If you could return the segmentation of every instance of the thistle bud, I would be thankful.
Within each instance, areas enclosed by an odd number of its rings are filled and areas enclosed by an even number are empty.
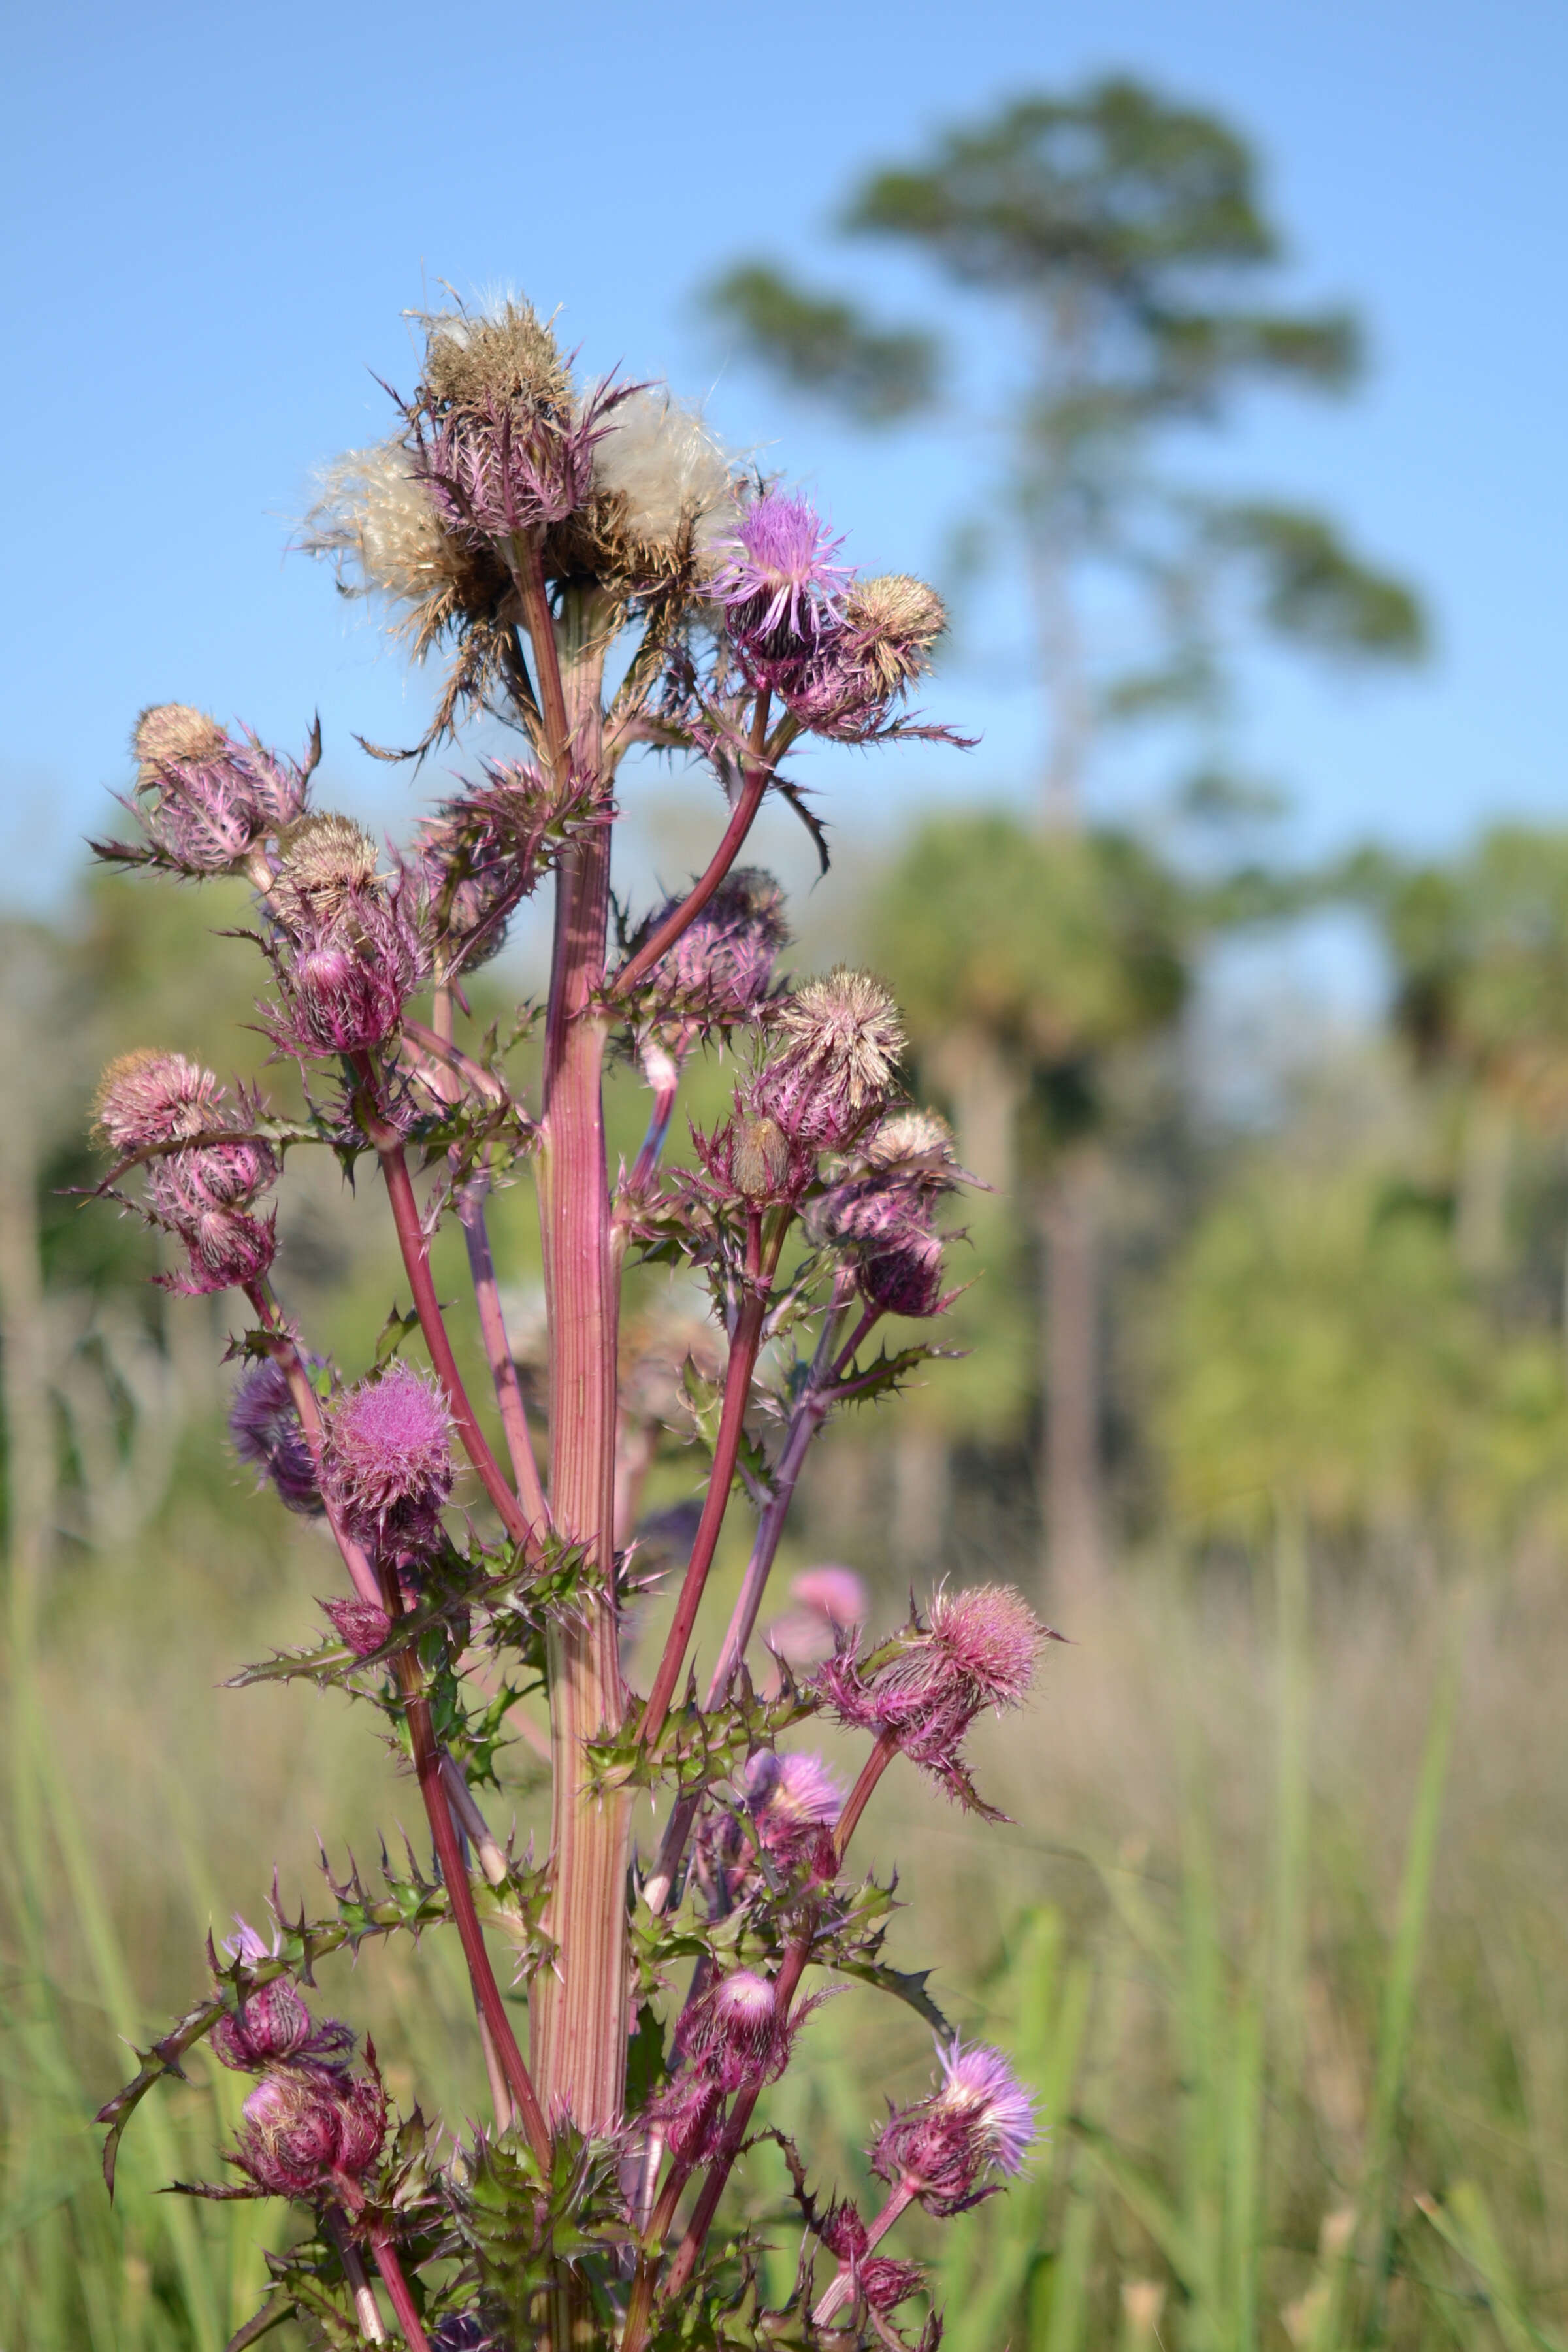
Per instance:
[[[363,2203],[363,2177],[374,2164],[386,2134],[386,2102],[377,2079],[345,2076],[336,2070],[293,2063],[271,2068],[244,2103],[235,2161],[266,2193],[312,2203],[331,2195],[353,2211]]]
[[[269,1482],[287,1508],[305,1516],[317,1516],[323,1510],[314,1465],[283,1368],[269,1358],[253,1366],[237,1387],[229,1412],[229,1432],[237,1454]],[[322,1360],[311,1358],[312,1368]]]
[[[226,2012],[214,2023],[209,2039],[215,2053],[229,2069],[258,2073],[269,2065],[291,2060],[310,2060],[331,2070],[344,2064],[353,2047],[354,2034],[347,2025],[332,2019],[315,2026],[304,2000],[289,1978],[279,1976],[247,1994],[236,2011]]]
[[[648,975],[647,989],[657,1003],[661,997],[678,1016],[683,1010],[710,1021],[740,1021],[754,1011],[766,996],[776,958],[789,938],[783,918],[783,895],[776,881],[762,870],[744,868],[733,871]],[[649,917],[644,929],[650,937],[681,902],[672,898]]]
[[[937,2046],[943,2079],[936,2092],[913,2105],[895,2110],[869,2153],[874,2170],[888,2182],[903,2185],[933,2215],[951,2215],[970,2202],[988,2168],[1016,2176],[1037,2129],[1033,2100],[1000,2052],[985,2045],[964,2046],[957,2037]]]
[[[755,1202],[776,1201],[789,1190],[793,1157],[788,1138],[775,1120],[767,1117],[743,1117],[736,1123],[731,1165],[735,1190],[745,1199]]]
[[[407,997],[429,968],[429,957],[409,880],[405,877],[391,890],[377,884],[362,889],[334,877],[329,888],[342,891],[341,904],[324,908],[304,892],[294,892],[286,913],[290,936],[270,950],[282,985],[283,1002],[272,1013],[269,1029],[279,1043],[303,1055],[353,1054],[382,1047],[397,1031]]]
[[[386,1612],[370,1601],[355,1598],[342,1598],[324,1601],[321,1605],[345,1645],[358,1657],[369,1656],[384,1646],[392,1635],[392,1622]]]
[[[691,2169],[715,2154],[721,2141],[725,2095],[716,2080],[704,2069],[685,2066],[648,2102],[644,2113],[649,2126],[658,2133],[674,2161]]]
[[[266,750],[253,735],[240,745],[205,714],[182,704],[165,704],[143,711],[133,733],[132,747],[138,761],[136,793],[158,861],[195,876],[235,870],[259,842],[296,819],[305,805],[311,761],[301,767]]]
[[[721,1977],[684,2015],[677,2039],[680,2053],[705,2070],[725,2093],[777,2077],[787,2061],[792,2028],[777,2017],[773,1985],[752,1970],[736,1969]]]
[[[808,982],[784,1004],[774,1025],[775,1050],[759,1075],[752,1092],[757,1111],[774,1119],[792,1140],[831,1150],[844,1148],[885,1105],[895,1083],[897,1066],[905,1047],[904,1034],[890,992],[872,976],[839,967],[826,978]]]
[[[280,843],[274,898],[286,919],[290,907],[299,914],[329,917],[337,914],[351,898],[368,893],[375,879],[379,855],[374,838],[353,820],[337,813],[324,812],[305,816],[288,829]]]
[[[400,1360],[394,1360],[382,1376],[344,1391],[329,1410],[321,1475],[327,1495],[362,1541],[414,1553],[433,1550],[441,1541],[440,1510],[450,1496],[454,1479],[450,1415],[438,1387]]]
[[[181,1296],[207,1296],[232,1287],[247,1288],[263,1280],[271,1267],[277,1248],[276,1216],[261,1220],[237,1209],[207,1208],[176,1228],[186,1249],[185,1269],[153,1277],[161,1286]]]
[[[750,1759],[742,1782],[754,1829],[761,1845],[777,1867],[789,1872],[809,1864],[816,1876],[831,1878],[837,1871],[831,1832],[842,1808],[843,1790],[820,1756],[804,1751],[783,1756],[763,1749]]]

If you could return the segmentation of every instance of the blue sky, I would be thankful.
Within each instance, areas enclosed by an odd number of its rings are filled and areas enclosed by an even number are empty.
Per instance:
[[[1297,792],[1296,845],[1317,851],[1372,831],[1415,848],[1443,848],[1495,814],[1568,815],[1568,665],[1560,649],[1568,577],[1561,112],[1568,65],[1568,15],[1547,0],[1314,0],[1313,5],[1103,0],[1096,7],[805,0],[778,10],[705,0],[482,11],[281,2],[267,8],[53,6],[11,16],[5,220],[12,457],[0,759],[5,898],[35,904],[58,890],[125,772],[128,726],[148,699],[188,698],[294,745],[320,708],[334,796],[397,824],[409,788],[365,761],[351,734],[408,740],[425,699],[322,570],[283,551],[316,463],[384,429],[385,402],[370,372],[412,380],[408,310],[447,279],[465,292],[510,283],[563,316],[587,364],[666,373],[731,436],[811,481],[866,564],[935,567],[971,488],[962,455],[929,439],[868,444],[830,428],[732,365],[694,310],[692,289],[734,253],[762,249],[899,310],[915,281],[827,234],[833,205],[857,171],[1018,89],[1121,67],[1229,114],[1258,141],[1294,260],[1285,291],[1356,302],[1371,321],[1375,371],[1350,404],[1258,404],[1216,457],[1230,478],[1329,506],[1365,547],[1408,571],[1431,596],[1440,650],[1419,677],[1361,685],[1262,672],[1244,710],[1247,753]],[[1030,702],[980,667],[950,668],[931,700],[985,738],[980,751],[823,760],[818,779],[846,835],[879,834],[941,793],[1026,796],[1039,734]],[[1108,772],[1106,805],[1133,789]]]

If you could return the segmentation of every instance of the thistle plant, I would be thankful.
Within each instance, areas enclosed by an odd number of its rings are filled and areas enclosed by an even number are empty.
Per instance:
[[[372,1708],[417,1779],[431,1848],[375,1885],[325,1863],[321,1910],[289,1912],[274,1879],[268,1927],[207,1948],[210,1987],[105,2107],[107,2174],[132,2109],[200,2043],[254,2078],[226,2182],[185,2185],[196,2196],[283,2198],[304,2211],[245,2343],[294,2314],[331,2343],[386,2341],[384,2293],[406,2343],[439,2348],[900,2339],[889,2315],[921,2287],[919,2267],[876,2251],[908,2206],[956,2213],[1019,2167],[1033,2125],[1005,2057],[942,2039],[943,2084],[870,2142],[889,2200],[868,2221],[811,2186],[810,2152],[785,2148],[802,2221],[798,2284],[783,2313],[763,2309],[754,2236],[713,2226],[759,2105],[835,1986],[852,1978],[932,2006],[880,1957],[892,1893],[848,1853],[879,1779],[901,1757],[983,1813],[961,1747],[977,1713],[1022,1704],[1047,1633],[1009,1591],[940,1592],[879,1640],[852,1572],[825,1565],[763,1622],[781,1534],[811,1444],[831,1414],[895,1391],[933,1350],[924,1336],[948,1302],[945,1213],[964,1180],[943,1122],[904,1099],[899,1012],[873,975],[843,970],[790,985],[780,891],[742,853],[769,793],[813,819],[786,761],[813,735],[866,744],[946,733],[906,708],[942,625],[940,601],[919,581],[859,578],[809,502],[742,470],[661,386],[577,383],[549,327],[520,302],[426,319],[423,373],[385,441],[330,468],[309,537],[413,651],[448,665],[422,753],[486,711],[516,729],[521,757],[487,761],[393,854],[311,796],[320,730],[296,761],[180,705],[147,710],[135,727],[137,838],[100,845],[105,857],[182,877],[243,876],[253,889],[265,1032],[302,1078],[303,1116],[289,1118],[174,1053],[139,1052],[106,1072],[97,1108],[110,1195],[165,1235],[169,1289],[233,1297],[231,1441],[261,1487],[330,1532],[342,1569],[321,1636],[239,1675],[330,1686]],[[391,2109],[371,2046],[307,2002],[314,1965],[331,1950],[450,1926],[466,1958],[494,2119],[447,2129]],[[316,1146],[377,1171],[413,1306],[391,1349],[358,1374],[314,1351],[275,1275],[275,1192],[289,1153]],[[617,769],[634,745],[680,756],[715,779],[726,811],[711,859],[687,891],[632,923],[610,895]],[[622,1656],[627,1603],[648,1581],[633,1537],[657,1433],[681,1413],[711,1452],[699,1519],[644,1693]],[[474,1024],[468,985],[525,898],[549,887],[555,908],[549,996],[506,1045]],[[527,1169],[537,1185],[546,1306],[544,1380],[507,1330],[486,1215],[490,1193]],[[549,1701],[552,1810],[542,1861],[490,1825],[509,1717],[533,1689]],[[429,1255],[445,1218],[462,1229],[490,1398],[466,1388]],[[693,1633],[729,1512],[755,1517],[739,1596],[705,1683],[696,1677]],[[619,1332],[622,1272],[636,1262],[685,1271],[712,1301],[700,1333],[675,1314]],[[732,1099],[679,1169],[665,1155],[684,1069],[707,1048],[726,1054]],[[603,1084],[612,1051],[640,1069],[651,1096],[647,1137],[629,1171],[607,1165]],[[820,1712],[864,1740],[864,1766],[848,1788],[795,1735]],[[536,1025],[540,1076],[525,1101],[508,1055]]]

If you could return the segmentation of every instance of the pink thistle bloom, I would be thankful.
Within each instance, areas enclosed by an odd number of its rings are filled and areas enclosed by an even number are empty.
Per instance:
[[[790,1588],[792,1598],[802,1606],[820,1613],[834,1628],[858,1628],[866,1622],[868,1613],[868,1600],[864,1580],[850,1568],[832,1563],[820,1563],[794,1577]]]
[[[208,1210],[248,1205],[276,1181],[279,1165],[269,1147],[258,1139],[240,1138],[231,1142],[170,1153],[148,1171],[148,1197],[164,1220],[178,1228],[199,1218]]]
[[[726,2092],[776,2077],[787,2061],[791,2027],[781,2025],[776,2014],[773,1990],[769,1980],[750,1970],[737,1969],[722,1976],[682,2018],[677,2038],[677,2049]]]
[[[1020,1706],[1028,1692],[1041,1650],[1049,1635],[1017,1593],[1006,1586],[984,1586],[954,1594],[940,1593],[932,1604],[930,1625],[900,1639],[888,1657],[867,1672],[848,1650],[842,1651],[816,1678],[815,1689],[844,1725],[894,1738],[899,1748],[965,1805],[984,1811],[960,1756],[961,1743],[975,1716],[987,1706],[1000,1710]]]
[[[146,850],[105,844],[105,855],[162,866],[195,877],[234,871],[258,845],[292,823],[305,810],[310,776],[321,746],[317,738],[303,765],[268,751],[248,730],[243,746],[201,711],[170,703],[143,711],[132,738],[139,766],[135,800],[152,846]]]
[[[742,519],[733,540],[719,543],[724,559],[712,581],[712,594],[727,610],[730,634],[758,677],[788,676],[817,643],[835,609],[835,599],[852,575],[848,568],[832,562],[844,541],[832,536],[808,500],[771,489],[754,501]]]
[[[235,2160],[258,2186],[271,2195],[314,2202],[330,2194],[354,2211],[363,2203],[363,2177],[378,2156],[386,2130],[386,2103],[378,2080],[363,2077],[346,2078],[336,2069],[299,2063],[273,2066],[245,2101]]]
[[[358,1656],[367,1656],[383,1647],[391,1636],[392,1621],[385,1612],[372,1602],[355,1598],[342,1598],[325,1601],[321,1605],[342,1641]]]
[[[109,1066],[100,1081],[95,1106],[97,1126],[104,1139],[122,1154],[174,1142],[225,1125],[226,1091],[213,1073],[176,1054],[142,1050],[124,1055]]]
[[[229,1412],[228,1425],[236,1454],[270,1483],[287,1508],[304,1515],[318,1516],[322,1508],[314,1465],[282,1367],[269,1358],[254,1365],[238,1384]],[[321,1360],[313,1358],[307,1360],[315,1368]]]
[[[413,1551],[428,1551],[441,1540],[439,1511],[450,1496],[454,1477],[450,1414],[437,1385],[396,1359],[382,1376],[345,1391],[330,1408],[322,1466],[323,1483],[330,1499],[342,1509],[353,1530],[363,1538]]]
[[[988,2168],[1016,2177],[1038,2130],[1034,2101],[1001,2052],[984,2044],[964,2046],[956,2036],[950,2044],[937,2044],[943,2079],[939,2088],[921,2102],[893,2112],[869,2153],[874,2171],[889,2183],[902,2185],[930,2211],[939,2216],[955,2213],[973,2200]]]
[[[826,1861],[827,1867],[817,1875],[834,1875],[831,1832],[842,1808],[843,1790],[822,1759],[812,1752],[797,1752],[781,1757],[772,1750],[760,1750],[750,1759],[743,1777],[746,1796],[758,1840],[773,1863],[788,1871],[808,1862],[815,1867]]]
[[[353,2049],[354,2034],[347,2025],[332,2019],[315,2026],[308,2007],[289,1978],[278,1977],[247,1995],[235,2012],[226,2012],[213,2026],[209,2040],[221,2063],[231,2069],[259,2073],[268,2065],[295,2059],[312,2061],[332,2070],[342,2067]]]

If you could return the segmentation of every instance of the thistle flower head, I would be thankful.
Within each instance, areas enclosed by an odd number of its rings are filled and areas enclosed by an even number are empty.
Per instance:
[[[138,763],[136,796],[156,862],[193,876],[233,871],[258,843],[298,818],[305,805],[313,756],[302,766],[271,752],[252,734],[241,745],[205,714],[182,704],[166,704],[143,710],[133,731],[132,746]]]
[[[332,2072],[345,2065],[355,2042],[352,2030],[340,2021],[328,2020],[317,2025],[292,1979],[279,1975],[247,1994],[235,2011],[226,2011],[215,2022],[208,2039],[221,2063],[234,2070],[259,2073],[271,2064],[292,2060],[308,2060]]]
[[[928,2210],[940,2216],[956,2212],[973,2199],[987,2169],[1016,2176],[1037,2131],[1034,2101],[1001,2052],[984,2044],[963,2045],[956,2036],[950,2043],[937,2045],[942,2074],[942,2084],[926,2099],[893,2113],[870,2152],[872,2167],[885,2181],[907,2184]]]
[[[95,1100],[95,1126],[110,1147],[123,1153],[174,1142],[222,1126],[226,1092],[214,1074],[180,1055],[144,1049],[130,1053],[110,1063],[102,1074]]]
[[[927,2273],[921,2265],[875,2254],[859,2265],[857,2275],[860,2295],[870,2311],[879,2315],[885,2314],[923,2288]]]
[[[916,577],[894,574],[855,581],[844,599],[843,616],[847,656],[858,667],[868,684],[884,699],[907,687],[927,668],[931,649],[947,626],[946,608],[935,591]]]
[[[259,1219],[237,1209],[213,1207],[187,1218],[182,1211],[158,1221],[171,1223],[186,1247],[184,1269],[157,1275],[153,1280],[174,1294],[192,1297],[213,1295],[231,1287],[247,1288],[265,1279],[277,1252],[276,1216]],[[149,1202],[155,1207],[157,1177],[149,1180]]]
[[[721,1977],[684,2014],[679,2030],[678,2046],[683,2055],[703,2070],[725,2093],[775,2077],[787,2059],[789,2032],[777,2017],[773,1985],[752,1970],[735,1969]]]
[[[793,1140],[832,1150],[843,1148],[884,1105],[895,1083],[897,1065],[907,1042],[892,997],[884,985],[871,975],[839,967],[826,978],[808,982],[781,1007],[773,1027],[773,1049],[752,1090],[756,1109],[773,1119]]]
[[[167,1154],[148,1169],[147,1197],[164,1222],[179,1231],[211,1209],[248,1205],[276,1181],[279,1166],[270,1147],[259,1138],[241,1136],[229,1142],[215,1143]]]
[[[445,527],[415,453],[401,436],[372,446],[344,454],[321,475],[318,498],[304,526],[303,543],[310,553],[335,561],[344,593],[384,596],[394,609],[391,627],[410,638],[417,659],[461,621],[491,616],[510,592],[510,577],[500,558],[487,546]]]
[[[279,1044],[305,1057],[371,1051],[384,1045],[398,1030],[407,997],[429,969],[429,950],[424,935],[416,882],[405,873],[394,887],[348,890],[336,910],[320,911],[298,898],[289,910],[289,934],[270,950],[281,986],[281,1003],[270,1009],[269,1030]]]
[[[450,1415],[438,1387],[400,1360],[395,1360],[381,1377],[343,1391],[329,1409],[321,1475],[329,1499],[341,1509],[353,1531],[363,1538],[416,1551],[431,1549],[440,1539],[439,1511],[450,1496],[454,1478]]]
[[[974,1717],[987,1706],[1002,1711],[1023,1704],[1048,1633],[1016,1591],[1006,1586],[985,1586],[936,1597],[928,1624],[900,1639],[883,1661],[865,1671],[847,1649],[822,1668],[814,1685],[829,1708],[847,1726],[893,1737],[900,1749],[965,1805],[983,1811],[961,1758],[961,1743]]]
[[[253,1365],[237,1385],[227,1421],[236,1454],[259,1473],[258,1483],[269,1482],[287,1508],[311,1517],[323,1509],[312,1458],[283,1368],[269,1357]],[[321,1360],[310,1358],[314,1369]]]
[[[710,1021],[742,1020],[761,1003],[770,987],[774,961],[790,937],[783,915],[783,892],[773,877],[758,868],[732,870],[707,905],[659,961],[649,976],[648,989],[656,1003],[662,998],[675,1013],[687,1009],[696,1017]],[[644,930],[651,936],[681,902],[672,898],[650,916]]]
[[[281,837],[273,897],[283,917],[335,916],[354,898],[367,895],[375,880],[379,856],[374,838],[353,819],[334,812],[320,812],[304,816]]]
[[[843,1790],[820,1756],[806,1751],[780,1756],[772,1750],[760,1750],[749,1759],[743,1781],[748,1806],[759,1842],[778,1867],[790,1871],[807,1862],[827,1864],[820,1875],[834,1875],[830,1832],[843,1806]]]
[[[524,299],[508,296],[489,310],[457,310],[427,316],[424,386],[434,404],[460,410],[478,410],[491,403],[524,409],[566,410],[572,399],[571,377],[552,330]]]
[[[922,1188],[940,1192],[949,1192],[967,1179],[958,1162],[952,1131],[945,1119],[932,1110],[904,1105],[889,1112],[858,1144],[857,1156],[869,1172],[899,1176],[918,1181]]]
[[[305,2062],[272,2066],[244,2103],[235,2161],[268,2194],[310,2202],[331,2195],[354,2210],[363,2202],[363,2179],[378,2155],[385,2135],[387,2117],[385,2096],[374,2077],[352,2077]]]
[[[717,543],[718,566],[710,593],[726,611],[729,634],[754,675],[769,683],[780,683],[795,675],[834,617],[837,594],[850,576],[848,569],[832,561],[844,542],[832,535],[808,500],[771,489],[755,499],[742,516],[732,539]]]
[[[766,1645],[795,1671],[813,1666],[833,1656],[844,1633],[855,1632],[865,1622],[868,1612],[865,1582],[853,1570],[826,1562],[805,1570],[791,1580],[792,1606],[767,1627]]]

